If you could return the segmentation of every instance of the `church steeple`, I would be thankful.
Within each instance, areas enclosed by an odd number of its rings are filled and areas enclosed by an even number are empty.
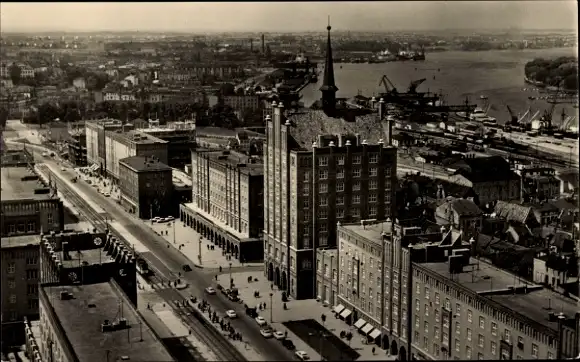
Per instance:
[[[330,16],[329,19],[327,29],[328,33],[325,66],[324,73],[323,84],[320,89],[322,93],[322,100],[323,110],[328,113],[334,111],[336,104],[336,93],[338,89],[335,84],[334,71],[333,63],[331,42],[330,33],[331,29],[330,22]]]

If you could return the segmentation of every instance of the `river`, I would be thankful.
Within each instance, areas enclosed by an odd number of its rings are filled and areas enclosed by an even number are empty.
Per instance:
[[[533,112],[546,110],[552,105],[543,100],[529,100],[528,96],[539,96],[538,90],[533,90],[533,86],[524,83],[524,67],[526,62],[538,57],[549,58],[578,55],[578,48],[558,48],[554,49],[538,49],[466,52],[452,51],[427,54],[427,60],[422,62],[394,62],[375,64],[335,64],[335,78],[339,90],[337,96],[351,98],[359,93],[366,96],[376,95],[385,89],[379,83],[382,75],[386,75],[400,91],[405,91],[411,81],[423,78],[427,79],[417,90],[422,91],[442,92],[448,104],[463,104],[467,95],[471,101],[482,105],[481,95],[487,96],[491,106],[488,114],[497,118],[500,123],[510,119],[506,104],[516,113],[524,113],[530,106]],[[319,88],[324,77],[320,76],[318,84],[311,84],[302,91],[302,100],[307,107],[320,97]],[[563,107],[568,115],[576,115],[578,120],[578,109],[573,108],[571,104],[558,104],[554,111],[554,123],[559,124]]]

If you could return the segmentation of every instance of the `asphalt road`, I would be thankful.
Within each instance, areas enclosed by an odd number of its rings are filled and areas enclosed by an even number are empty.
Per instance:
[[[116,202],[102,195],[79,178],[76,186],[109,214],[111,219],[120,223],[138,240],[152,252],[147,255],[148,260],[152,265],[153,269],[157,270],[166,278],[174,280],[178,278],[178,273],[182,272],[181,279],[189,284],[189,288],[181,292],[184,297],[192,295],[206,299],[213,308],[222,314],[226,311],[232,309],[236,311],[239,317],[237,320],[232,321],[233,328],[242,334],[243,339],[250,342],[262,355],[266,360],[279,361],[295,360],[293,353],[287,350],[277,341],[272,339],[268,340],[263,338],[255,321],[246,315],[243,303],[234,303],[226,299],[221,294],[212,296],[205,295],[204,289],[209,286],[215,286],[213,282],[213,275],[197,268],[193,268],[191,272],[183,273],[181,267],[186,264],[192,264],[189,260],[160,236],[156,234],[142,221],[125,212]],[[38,155],[38,160],[54,167],[63,178],[72,178],[74,171],[70,169],[64,172],[59,171],[62,166],[52,160],[46,159]]]

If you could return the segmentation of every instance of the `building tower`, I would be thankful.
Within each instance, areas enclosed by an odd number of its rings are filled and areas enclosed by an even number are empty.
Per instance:
[[[336,93],[338,89],[335,83],[333,62],[332,53],[330,32],[331,30],[330,21],[330,17],[327,28],[328,34],[326,56],[324,73],[323,84],[320,89],[322,93],[322,107],[324,111],[327,115],[331,115],[334,112],[336,104]]]
[[[265,46],[265,36],[263,33],[261,36],[261,40],[262,54],[265,54],[266,51]]]

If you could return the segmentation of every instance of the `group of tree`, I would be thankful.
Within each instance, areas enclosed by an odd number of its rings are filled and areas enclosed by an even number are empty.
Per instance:
[[[58,103],[46,103],[39,106],[35,112],[24,119],[25,123],[46,124],[57,119],[67,123],[90,119],[111,118],[129,122],[139,119],[145,120],[152,119],[159,119],[165,122],[173,122],[190,120],[194,117],[198,126],[211,126],[229,128],[234,128],[244,126],[262,125],[261,111],[246,111],[238,118],[233,108],[220,102],[212,107],[197,103],[183,103],[113,102],[104,102],[88,105],[84,102],[67,101]]]
[[[547,59],[537,58],[525,64],[525,74],[527,78],[532,80],[537,81],[549,86],[559,86],[564,89],[578,91],[578,59],[575,57],[561,57],[551,60]]]

